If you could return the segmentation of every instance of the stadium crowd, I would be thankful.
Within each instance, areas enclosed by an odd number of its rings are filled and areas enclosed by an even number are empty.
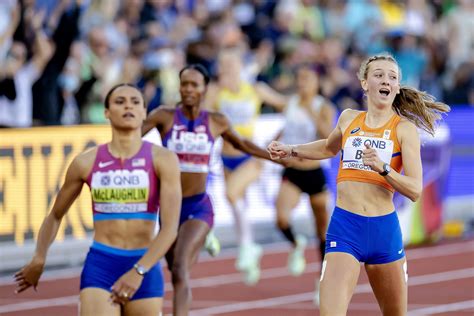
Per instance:
[[[179,84],[178,70],[188,63],[202,63],[215,78],[218,53],[225,48],[237,48],[246,61],[242,76],[251,81],[264,81],[281,93],[288,94],[295,91],[294,68],[301,63],[312,65],[320,75],[320,93],[334,103],[339,109],[363,107],[363,94],[356,76],[358,66],[367,55],[385,51],[391,53],[397,60],[402,70],[402,82],[425,91],[450,105],[474,103],[474,1],[466,0],[240,0],[2,0],[0,6],[0,127],[26,127],[46,125],[93,124],[105,123],[102,99],[112,86],[120,82],[128,82],[136,85],[142,90],[150,111],[162,104],[175,104],[179,98],[178,88]],[[269,106],[262,111],[274,111]]]

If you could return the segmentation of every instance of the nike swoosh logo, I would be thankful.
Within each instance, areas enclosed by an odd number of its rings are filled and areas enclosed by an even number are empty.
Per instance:
[[[99,162],[98,167],[100,168],[104,168],[114,163],[114,161],[108,161],[106,162]]]

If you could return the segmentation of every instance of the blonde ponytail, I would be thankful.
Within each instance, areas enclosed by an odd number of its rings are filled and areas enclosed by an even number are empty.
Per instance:
[[[434,136],[436,122],[441,119],[441,114],[446,113],[450,111],[450,107],[442,102],[437,102],[433,96],[429,94],[407,86],[403,86],[400,88],[400,92],[394,99],[392,106],[398,115],[406,118],[420,128]]]

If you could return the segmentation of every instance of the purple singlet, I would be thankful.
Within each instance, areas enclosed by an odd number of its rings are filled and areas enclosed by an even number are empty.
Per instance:
[[[206,111],[201,111],[198,117],[194,120],[188,120],[184,115],[181,108],[178,107],[175,112],[173,125],[170,131],[166,133],[162,141],[164,146],[176,153],[179,159],[180,167],[181,172],[194,173],[208,173],[210,156],[214,140],[209,127],[209,113]]]
[[[112,156],[108,149],[107,143],[98,147],[96,158],[91,172],[87,179],[87,184],[89,185],[91,193],[93,214],[94,221],[101,220],[124,219],[135,219],[156,220],[159,204],[158,179],[154,170],[152,152],[152,144],[148,142],[143,142],[142,146],[137,154],[131,158],[122,161],[118,158]]]

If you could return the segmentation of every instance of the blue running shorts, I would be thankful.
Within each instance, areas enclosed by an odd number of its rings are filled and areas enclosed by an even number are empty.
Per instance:
[[[241,156],[226,156],[222,155],[221,157],[223,164],[224,168],[225,168],[230,171],[234,171],[240,166],[252,158],[252,156],[247,154],[245,154]]]
[[[326,253],[337,252],[349,253],[359,261],[368,264],[381,264],[388,263],[399,260],[405,256],[401,230],[398,217],[395,211],[387,215],[371,217],[362,216],[336,207],[331,218],[326,237]]]
[[[207,223],[210,228],[214,227],[213,226],[214,220],[214,213],[212,204],[210,198],[207,193],[201,193],[193,196],[182,198],[182,203],[179,226],[181,225],[186,221],[192,219],[196,219],[201,220]]]
[[[81,275],[80,289],[89,288],[89,287],[100,288],[110,292],[113,285],[121,276],[131,269],[136,262],[143,256],[147,249],[141,249],[129,250],[116,248],[94,241],[87,255]],[[162,267],[159,261],[144,277],[141,286],[134,295],[131,300],[159,297],[163,297],[164,293],[164,281]]]

